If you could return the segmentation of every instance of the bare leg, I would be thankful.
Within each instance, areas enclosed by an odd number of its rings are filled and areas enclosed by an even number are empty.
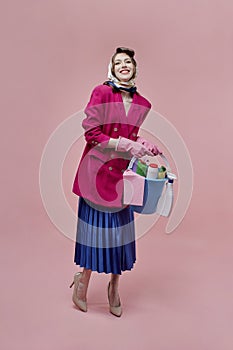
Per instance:
[[[79,282],[77,292],[77,297],[81,300],[86,301],[86,297],[89,281],[91,276],[92,270],[84,268],[80,279]]]
[[[119,306],[120,302],[120,299],[118,291],[119,281],[120,274],[112,274],[111,277],[109,291],[109,301],[112,306]]]

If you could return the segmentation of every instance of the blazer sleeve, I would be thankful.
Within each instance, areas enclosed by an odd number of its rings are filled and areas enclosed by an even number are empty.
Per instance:
[[[82,125],[85,131],[84,135],[86,142],[94,147],[98,145],[100,149],[104,149],[110,140],[110,136],[107,135],[102,132],[104,123],[105,109],[105,92],[102,86],[97,86],[92,92],[90,99],[84,111],[87,117],[83,120]]]

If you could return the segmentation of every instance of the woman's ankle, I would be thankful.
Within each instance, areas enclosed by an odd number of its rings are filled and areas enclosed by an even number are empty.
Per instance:
[[[85,269],[84,267],[84,269],[81,276],[80,281],[82,283],[86,285],[90,284],[89,283],[89,282],[91,275],[92,271],[88,269]]]

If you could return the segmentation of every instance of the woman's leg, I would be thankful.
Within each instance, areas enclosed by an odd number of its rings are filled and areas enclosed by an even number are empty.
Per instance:
[[[77,293],[78,300],[79,299],[85,301],[86,301],[86,296],[89,283],[89,281],[91,276],[92,270],[84,268],[80,279],[79,282]]]
[[[120,299],[118,291],[119,283],[119,279],[120,275],[118,274],[111,274],[111,277],[109,289],[109,301],[110,305],[115,306],[119,306],[120,304]]]

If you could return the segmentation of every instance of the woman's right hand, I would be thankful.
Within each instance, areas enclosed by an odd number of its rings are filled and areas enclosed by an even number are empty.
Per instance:
[[[135,157],[139,158],[145,155],[148,155],[153,156],[153,153],[146,147],[140,143],[131,140],[123,137],[119,137],[119,140],[116,146],[116,151],[123,152],[129,152],[131,156],[135,156]]]
[[[161,155],[162,153],[158,148],[156,145],[145,139],[139,136],[138,135],[137,142],[138,142],[142,144],[150,150],[155,156],[159,154]]]

